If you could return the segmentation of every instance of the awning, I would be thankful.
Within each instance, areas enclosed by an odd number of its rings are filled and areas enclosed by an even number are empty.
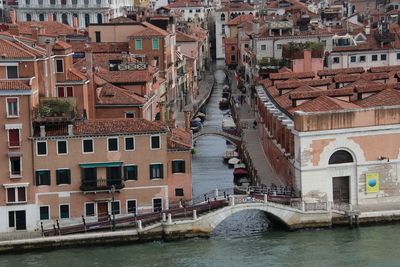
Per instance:
[[[21,157],[24,155],[20,152],[8,152],[8,157]]]
[[[7,130],[18,129],[22,129],[22,124],[18,123],[19,124],[5,124],[5,129]]]
[[[100,162],[98,163],[85,163],[79,164],[81,168],[90,168],[107,167],[117,167],[121,166],[123,162]]]

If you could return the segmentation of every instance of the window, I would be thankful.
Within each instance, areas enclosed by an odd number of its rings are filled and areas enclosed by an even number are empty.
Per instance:
[[[261,45],[261,50],[265,51],[266,49],[266,45]]]
[[[26,230],[26,211],[24,210],[17,210],[15,211],[9,211],[8,214],[9,222],[9,226],[10,228],[14,228],[16,230]]]
[[[150,167],[150,179],[162,179],[163,177],[163,164],[151,164]]]
[[[13,117],[18,117],[19,115],[19,99],[17,98],[6,98],[7,106],[7,116],[8,118]]]
[[[333,63],[335,64],[339,64],[340,62],[340,58],[338,57],[333,57]]]
[[[74,88],[70,86],[66,87],[57,87],[57,96],[60,97],[73,97],[74,95]]]
[[[372,58],[371,56],[372,61],[377,61],[378,59],[378,55],[372,55]]]
[[[69,204],[63,204],[59,206],[60,210],[60,216],[58,216],[62,219],[68,219],[70,217],[69,210]]]
[[[176,160],[172,161],[172,173],[185,173],[185,161],[183,160]]]
[[[49,220],[50,218],[49,206],[40,206],[40,220]]]
[[[192,13],[194,11],[191,9],[190,8],[189,13]]]
[[[81,142],[83,142],[83,153],[93,153],[94,151],[93,143],[93,139],[85,139]]]
[[[95,203],[85,203],[85,216],[88,217],[95,216]]]
[[[162,199],[160,198],[156,198],[154,199],[153,200],[153,212],[161,212],[162,210]]]
[[[56,172],[56,183],[57,185],[64,184],[71,184],[71,178],[70,169],[57,169]]]
[[[232,62],[236,62],[236,56],[235,55],[231,55],[231,60]]]
[[[11,157],[9,158],[10,164],[10,175],[13,177],[17,176],[21,176],[22,174],[22,164],[21,157],[17,156],[19,157]]]
[[[280,50],[282,49],[282,44],[277,44],[277,49]]]
[[[64,155],[68,154],[68,150],[67,141],[65,140],[58,140],[57,143],[57,154],[60,155]]]
[[[221,18],[220,16],[221,21],[225,21],[225,14],[221,14]]]
[[[381,54],[380,57],[381,61],[386,61],[387,57],[387,55],[385,54]]]
[[[329,164],[334,164],[349,163],[354,162],[352,155],[348,152],[344,150],[339,150],[335,152],[334,152],[329,159]]]
[[[235,51],[235,46],[231,46],[231,51]]]
[[[356,56],[352,56],[351,55],[350,60],[352,63],[355,62],[356,62]]]
[[[20,147],[20,129],[9,129],[8,132],[8,139],[9,147],[12,148]]]
[[[56,73],[63,73],[64,71],[64,63],[63,59],[56,59]]]
[[[247,44],[245,44],[244,47],[247,48],[250,46]]]
[[[98,24],[102,24],[102,14],[97,14],[97,20]]]
[[[140,39],[135,39],[135,49],[138,50],[142,50],[142,40]]]
[[[72,0],[72,5],[77,5],[77,0]]]
[[[100,43],[101,41],[101,32],[99,31],[95,31],[95,39],[96,43]]]
[[[183,188],[176,188],[175,191],[175,196],[184,196],[184,193]]]
[[[45,19],[44,15],[45,14],[39,14],[39,21],[44,21],[44,17]]]
[[[221,32],[221,34],[225,34],[225,25],[220,26],[222,27]]]
[[[44,185],[50,185],[51,183],[51,181],[50,170],[38,170],[40,171],[36,171],[36,184],[37,186]]]
[[[17,79],[18,77],[18,67],[16,66],[7,66],[6,68],[7,74],[7,78],[10,79]]]
[[[125,180],[137,180],[138,178],[138,169],[137,165],[127,165],[129,166],[124,166],[124,170]]]
[[[36,152],[38,156],[43,156],[47,155],[47,141],[37,141],[36,144]]]
[[[127,151],[131,151],[135,149],[135,142],[134,137],[125,137],[125,150]]]
[[[115,202],[111,202],[111,210],[112,214],[116,214],[114,215],[120,214],[120,201],[113,201]]]
[[[26,188],[24,187],[10,187],[6,189],[7,195],[7,203],[18,203],[25,202],[27,201],[26,192]]]
[[[26,5],[30,5],[30,0],[25,0]]]
[[[27,13],[29,14],[26,14],[26,21],[32,21],[32,17],[31,14]]]
[[[118,148],[118,138],[108,138],[108,149],[109,153],[110,151],[113,152],[111,151],[116,151],[120,150]]]
[[[152,49],[154,50],[158,50],[159,48],[159,39],[157,38],[153,38],[152,41]]]
[[[90,15],[89,14],[85,14],[85,27],[88,27],[90,23]],[[97,38],[96,39],[97,41]]]
[[[125,118],[135,118],[135,113],[133,112],[126,112],[125,114]]]
[[[160,136],[158,135],[154,135],[156,136],[151,136],[151,149],[160,149],[161,147],[161,143]]]
[[[61,20],[63,24],[69,25],[68,20],[68,15],[66,14],[62,14],[61,16]]]
[[[127,213],[131,213],[136,214],[137,212],[137,204],[136,200],[127,200]]]
[[[365,62],[366,61],[366,57],[364,56],[360,56],[359,61],[361,62]]]
[[[56,0],[50,0],[50,4],[53,5],[55,5]]]

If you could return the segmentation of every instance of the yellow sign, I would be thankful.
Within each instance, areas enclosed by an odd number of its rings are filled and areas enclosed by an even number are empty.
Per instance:
[[[366,193],[375,193],[379,192],[379,173],[367,173],[366,176]]]

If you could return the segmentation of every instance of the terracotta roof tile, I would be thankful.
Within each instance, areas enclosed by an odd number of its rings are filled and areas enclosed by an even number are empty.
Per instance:
[[[334,77],[334,81],[340,83],[353,82],[359,79],[372,80],[378,80],[385,79],[389,79],[389,74],[387,73],[364,73],[362,74],[339,74]]]
[[[185,33],[180,31],[176,31],[176,41],[179,42],[197,42],[197,38]]]
[[[357,67],[355,68],[349,68],[335,69],[323,70],[319,70],[317,73],[318,76],[334,76],[338,74],[352,74],[359,73],[357,74],[364,73],[364,68],[362,67]]]
[[[73,68],[69,68],[67,72],[66,79],[60,78],[57,79],[57,82],[66,82],[70,81],[75,82],[82,82],[87,80],[87,77],[81,72]]]
[[[236,17],[228,22],[227,25],[231,26],[238,25],[245,21],[249,21],[252,22],[254,18],[255,17],[251,14],[244,14],[246,15],[241,15]]]
[[[292,90],[289,92],[275,98],[276,103],[281,107],[286,109],[292,106],[292,101],[290,98],[291,94],[295,93],[315,91],[321,91],[318,89],[314,88],[307,85],[304,85],[300,87]]]
[[[55,21],[32,21],[28,22],[17,22],[18,28],[21,34],[27,34],[31,35],[32,33],[32,27],[37,27],[42,28],[44,33],[57,36],[62,35],[69,35],[76,34],[74,28],[62,23]]]
[[[186,149],[191,149],[192,145],[192,138],[191,133],[188,132],[181,128],[172,128],[168,140],[168,148],[171,149],[183,149],[188,150]]]
[[[18,80],[0,80],[0,90],[31,90],[31,87],[30,87],[26,84]]]
[[[166,36],[170,34],[166,31],[158,27],[146,22],[143,22],[142,24],[145,28],[131,35],[133,37],[140,36],[144,37],[149,36]]]
[[[20,43],[13,42],[9,40],[4,39],[0,39],[0,55],[4,58],[31,58],[29,59],[36,58],[37,56],[41,56],[45,55],[41,53],[33,48],[32,48],[27,45],[26,46]]]
[[[337,96],[352,96],[353,94],[353,88],[341,88],[339,89],[322,90],[318,90],[299,92],[290,92],[289,98],[293,100],[298,99],[305,99],[316,98],[320,96],[328,96],[332,97]]]
[[[286,80],[292,78],[304,79],[305,78],[313,78],[315,77],[315,73],[313,72],[295,72],[297,73],[289,72],[285,72],[283,73],[271,73],[269,78],[272,80]]]
[[[110,71],[103,69],[100,70],[100,71],[96,73],[98,76],[107,81],[111,83],[121,84],[124,83],[145,83],[150,80],[149,70],[145,70],[125,71]]]
[[[299,87],[303,85],[307,85],[315,87],[329,85],[332,83],[332,78],[327,78],[323,79],[306,80],[292,81],[288,81],[276,82],[275,85],[278,90],[281,89],[293,89]]]
[[[326,96],[321,96],[311,100],[307,101],[296,107],[291,108],[288,110],[292,115],[295,111],[312,112],[322,112],[338,110],[349,109],[356,109],[361,107],[355,104],[343,101]]]
[[[360,106],[367,108],[369,107],[386,106],[400,105],[400,91],[393,89],[385,89],[385,90],[370,96],[357,102],[356,103]]]
[[[400,65],[394,65],[392,66],[386,66],[376,67],[372,67],[368,70],[372,73],[383,72],[400,71]]]

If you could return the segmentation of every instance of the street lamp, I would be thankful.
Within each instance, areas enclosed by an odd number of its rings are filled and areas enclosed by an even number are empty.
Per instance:
[[[111,186],[112,202],[111,206],[112,218],[112,231],[115,231],[116,228],[115,219],[114,202],[115,198],[114,199],[115,191],[115,185],[113,185]]]

